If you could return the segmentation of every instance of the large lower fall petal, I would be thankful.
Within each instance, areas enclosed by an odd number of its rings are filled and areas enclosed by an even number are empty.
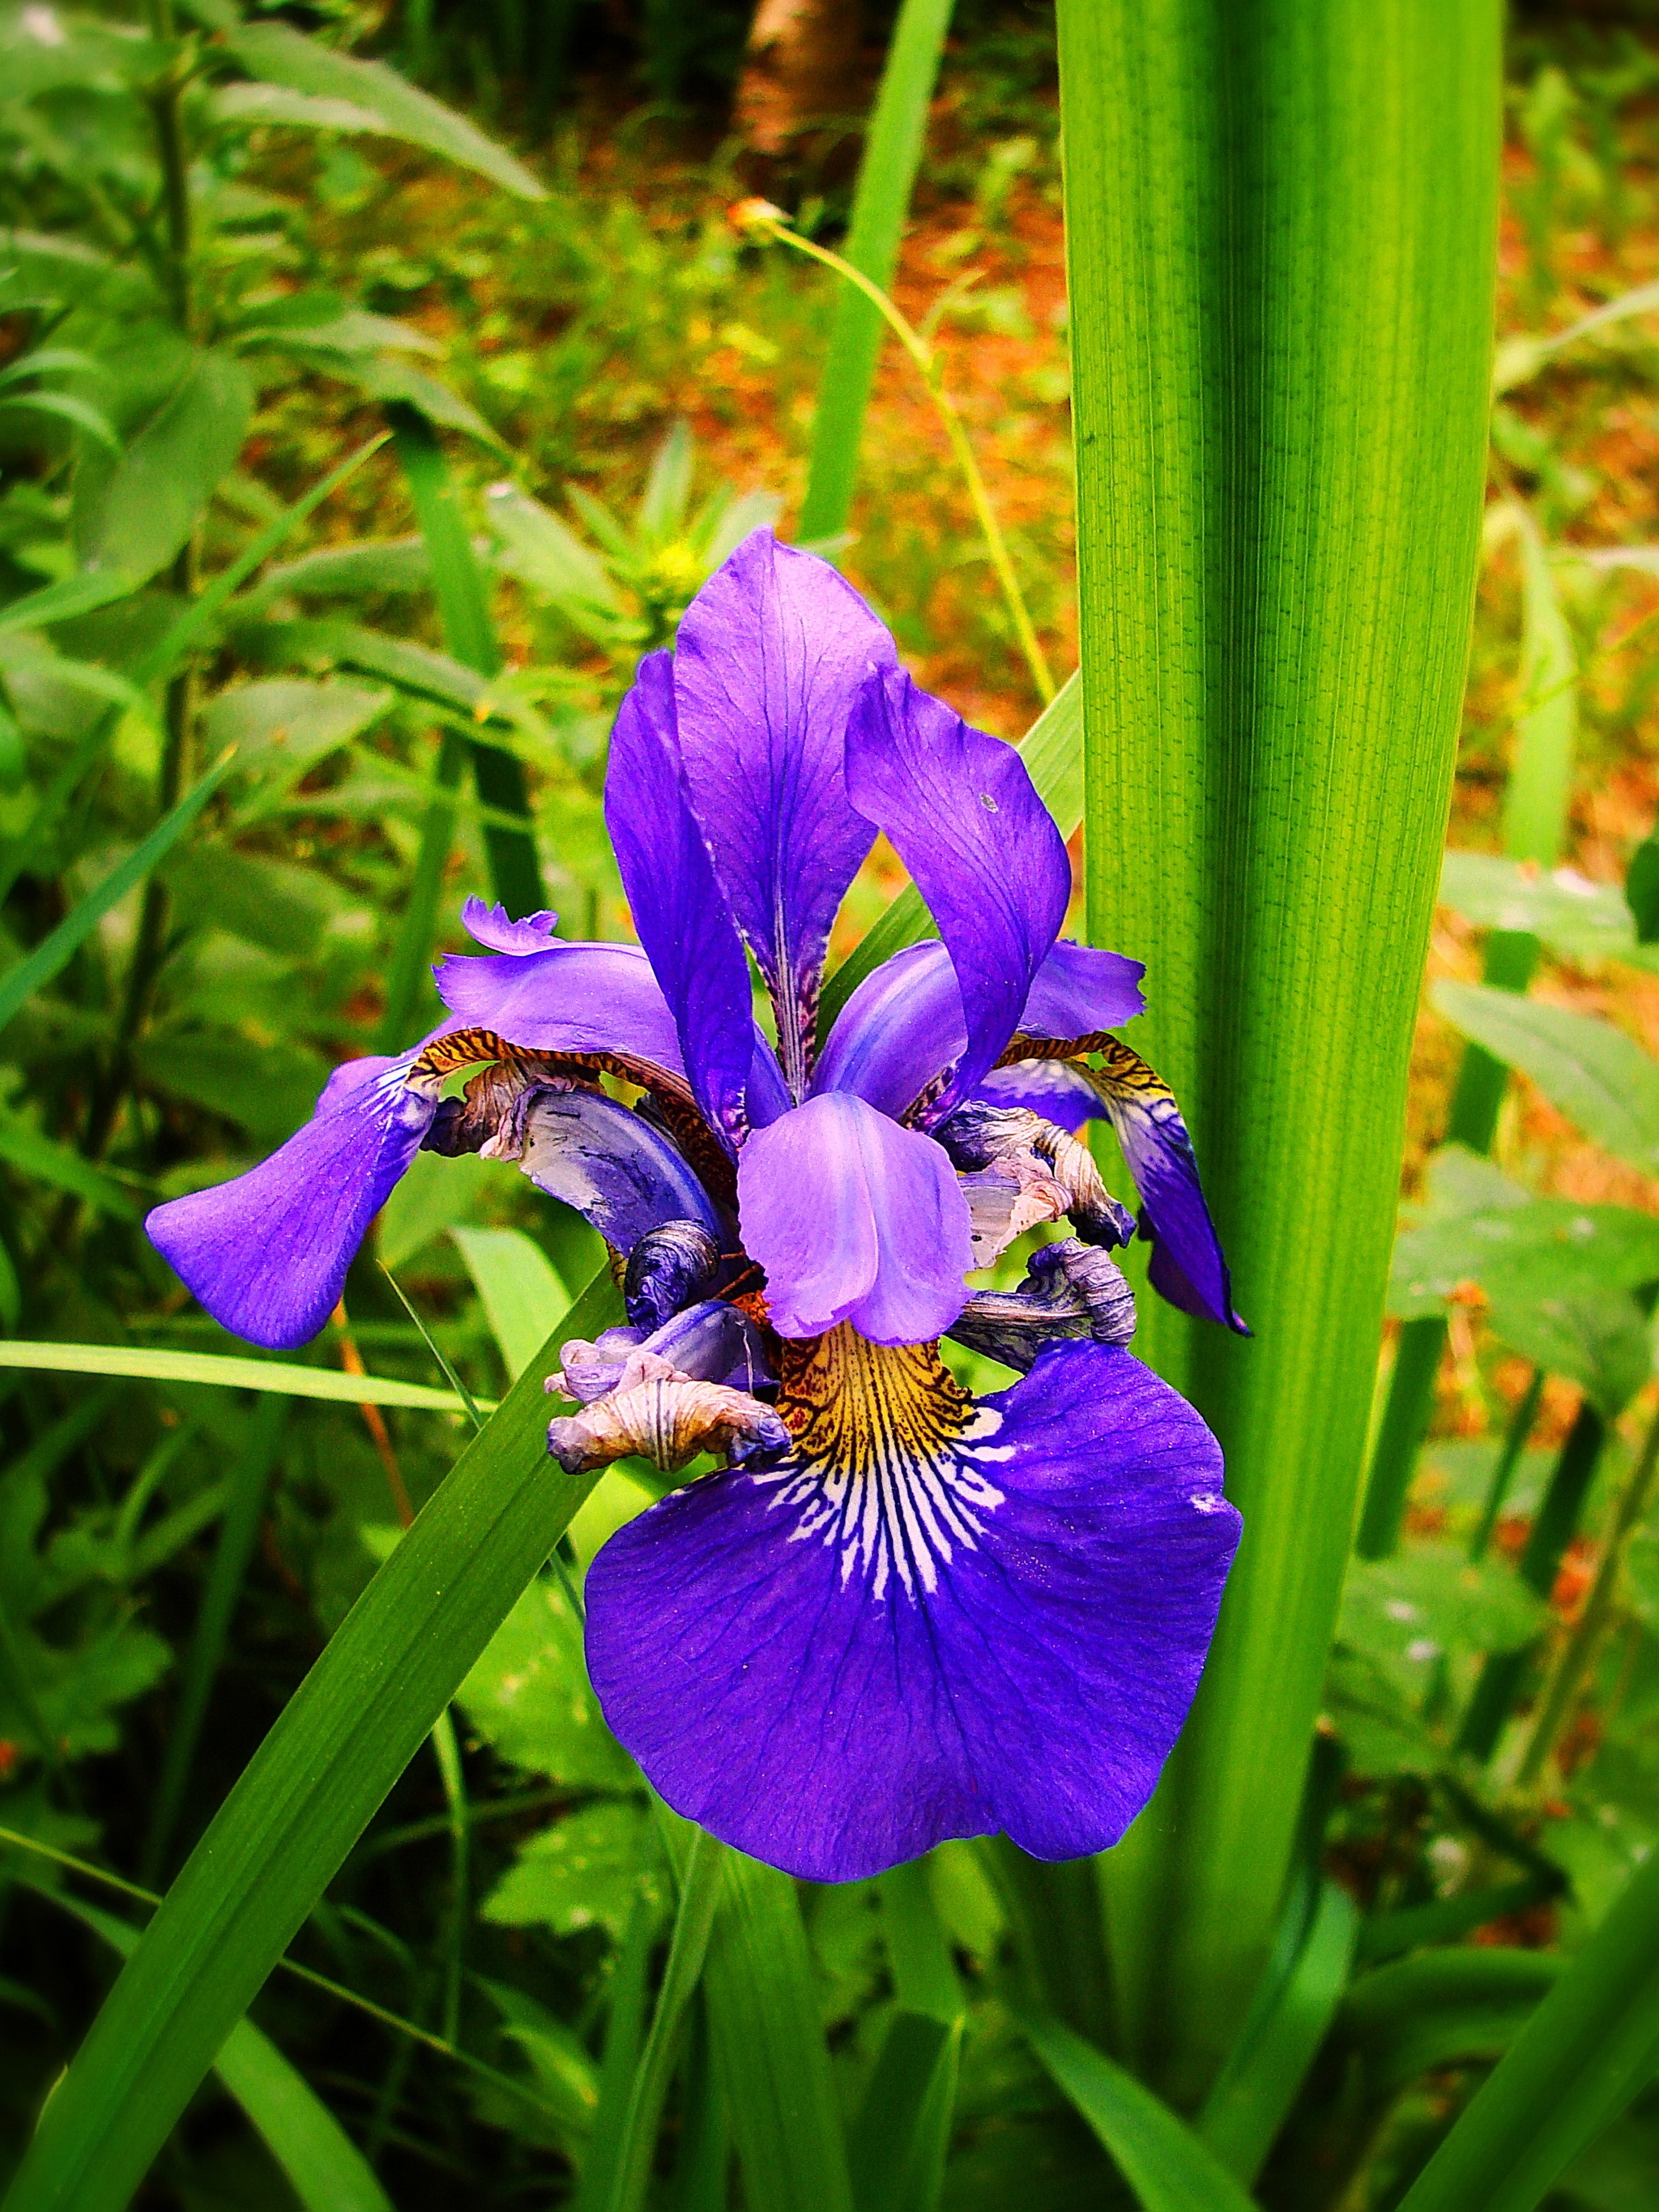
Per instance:
[[[260,1165],[227,1183],[161,1205],[146,1220],[149,1237],[206,1310],[226,1328],[258,1344],[285,1350],[316,1334],[341,1297],[348,1270],[370,1224],[420,1147],[434,1115],[437,1082],[409,1087],[414,1054],[395,1060],[377,1056],[347,1062],[329,1079],[313,1119]]]
[[[946,1153],[933,1139],[900,1127],[850,1093],[830,1092],[813,1098],[750,1137],[738,1159],[738,1187],[743,1249],[765,1269],[769,1319],[785,1338],[815,1336],[846,1320],[879,1344],[920,1343],[936,1338],[954,1321],[967,1297],[963,1275],[974,1264],[969,1207]]]
[[[828,1881],[866,1877],[950,1838],[1003,1831],[1034,1856],[1060,1860],[1115,1844],[1150,1796],[1196,1690],[1240,1523],[1222,1494],[1220,1451],[1196,1413],[1124,1349],[1094,1343],[1051,1346],[1021,1383],[977,1405],[957,1391],[928,1346],[879,1352],[843,1328],[812,1347],[788,1347],[780,1413],[796,1441],[777,1467],[713,1475],[675,1492],[611,1538],[587,1581],[589,1669],[610,1724],[671,1806],[741,1850],[801,1876]]]

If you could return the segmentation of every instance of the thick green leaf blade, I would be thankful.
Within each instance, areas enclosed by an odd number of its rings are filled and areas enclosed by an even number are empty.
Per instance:
[[[397,1407],[459,1415],[466,1412],[462,1400],[453,1392],[397,1379],[367,1376],[261,1358],[170,1351],[161,1348],[71,1344],[0,1339],[0,1367],[249,1389],[337,1403]]]
[[[1146,2212],[1254,2212],[1253,2199],[1200,2137],[1146,2087],[1081,2037],[1051,2019],[1026,2020],[1025,2031],[1041,2062],[1110,2154]]]
[[[1364,2067],[1366,2095],[1375,2100],[1399,2092],[1425,2073],[1462,2061],[1497,2057],[1509,2046],[1537,2006],[1557,1984],[1567,1963],[1557,1954],[1501,1948],[1467,1947],[1425,1952],[1373,1970],[1355,1982],[1344,2000],[1335,2028],[1337,2042],[1358,2053]]]
[[[1402,2212],[1531,2212],[1575,2155],[1598,2135],[1651,2078],[1659,2062],[1659,1852],[1641,1867],[1591,1940],[1538,2008],[1401,2203]]]
[[[345,121],[340,112],[311,118],[335,128],[375,129],[421,147],[476,172],[524,199],[544,199],[546,191],[528,169],[460,115],[414,87],[384,64],[343,55],[280,23],[238,24],[222,33],[223,45],[252,79],[365,115],[369,122]],[[291,114],[270,119],[289,121],[302,119]]]
[[[852,2136],[849,2158],[855,2212],[933,2212],[942,2189],[955,2106],[963,2022],[901,2009],[892,2019]]]
[[[704,1977],[708,2021],[717,2072],[724,2084],[749,2212],[853,2212],[846,2148],[822,2027],[816,1977],[793,1883],[776,1870],[735,1852],[729,1854],[724,1895],[710,1941]]]
[[[367,2160],[326,2106],[273,2043],[246,2019],[231,2029],[213,2066],[285,2172],[306,2212],[395,2212]],[[114,1916],[63,1892],[40,1885],[41,1891],[79,1919],[125,1959],[132,1955],[141,1932]]]
[[[1289,2112],[1334,2018],[1351,1972],[1358,1925],[1358,1910],[1340,1884],[1326,1880],[1301,1949],[1271,2005],[1247,2033],[1203,2106],[1197,2130],[1217,2157],[1243,2182],[1252,2184]]]
[[[843,258],[884,291],[890,289],[953,0],[903,0],[893,32],[854,191]],[[810,542],[836,537],[846,527],[857,475],[860,438],[884,326],[874,305],[849,284],[837,285],[830,343],[820,380],[806,489],[797,527],[797,537]]]
[[[456,1226],[450,1232],[475,1283],[510,1377],[516,1380],[543,1346],[550,1321],[568,1301],[557,1275],[538,1245],[522,1231]]]
[[[6,2201],[9,2212],[120,2212],[228,2033],[530,1577],[555,1546],[592,1480],[562,1476],[545,1455],[546,1402],[538,1374],[524,1376],[398,1544],[281,1716],[179,1877],[46,2110]],[[549,1340],[599,1334],[621,1310],[608,1271],[595,1279]]]
[[[79,902],[35,949],[0,978],[0,1030],[7,1025],[33,993],[60,973],[105,914],[140,882],[188,830],[232,768],[234,757],[222,758],[113,870]]]
[[[1395,1206],[1409,1054],[1448,806],[1478,548],[1486,423],[1499,121],[1498,9],[1488,0],[1448,10],[1433,1],[1060,0],[1059,25],[1079,495],[1079,590],[1089,790],[1086,840],[1089,937],[1146,962],[1149,1010],[1133,1039],[1184,1103],[1252,1342],[1146,1303],[1145,1353],[1203,1410],[1221,1441],[1246,1530],[1192,1718],[1154,1804],[1105,1865],[1126,2052],[1182,2106],[1201,2097],[1247,2014],[1279,1907],[1362,1472]]]
[[[1452,1024],[1496,1057],[1527,1075],[1552,1103],[1607,1150],[1650,1174],[1659,1164],[1659,1065],[1636,1043],[1606,1021],[1484,986],[1441,981],[1433,988],[1431,1002]]]

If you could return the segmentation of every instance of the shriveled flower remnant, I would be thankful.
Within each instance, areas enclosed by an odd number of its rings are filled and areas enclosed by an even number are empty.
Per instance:
[[[1091,1113],[1110,1119],[1141,1194],[1153,1286],[1188,1310],[1240,1328],[1176,1105],[1154,1073],[1109,1033],[1142,1010],[1138,963],[1058,940],[1071,890],[1066,850],[1017,754],[913,685],[884,626],[831,568],[757,532],[696,596],[668,653],[645,660],[612,736],[605,811],[640,945],[561,942],[547,914],[516,922],[471,900],[465,919],[484,956],[447,959],[437,975],[451,1021],[410,1053],[342,1066],[304,1129],[246,1176],[159,1208],[149,1233],[203,1304],[229,1328],[269,1346],[295,1346],[323,1326],[370,1222],[419,1148],[505,1159],[590,1220],[622,1259],[627,1325],[564,1347],[560,1386],[578,1409],[551,1422],[551,1452],[572,1473],[641,1453],[671,1472],[713,1450],[727,1464],[673,1491],[609,1540],[587,1574],[588,1665],[609,1723],[670,1805],[756,1856],[819,1881],[866,1876],[950,1838],[1002,1831],[1040,1858],[1088,1854],[1115,1842],[1149,1796],[1196,1687],[1238,1532],[1215,1442],[1195,1413],[1128,1352],[1134,1301],[1110,1253],[1135,1232],[1074,1133]],[[820,1039],[819,990],[835,913],[878,830],[892,841],[940,932],[873,969]],[[1037,1249],[1018,1289],[970,1291],[965,1280],[1032,1225],[1067,1221],[1073,1233]],[[939,1359],[947,1334],[1018,1371],[1012,1387],[975,1401]],[[776,1048],[757,1023],[746,946],[771,998]],[[476,1065],[462,1097],[441,1096],[447,1077]]]

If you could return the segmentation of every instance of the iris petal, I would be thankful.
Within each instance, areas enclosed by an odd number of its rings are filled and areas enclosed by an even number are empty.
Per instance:
[[[686,802],[680,769],[672,659],[658,653],[641,661],[635,685],[623,702],[611,737],[606,779],[605,817],[636,933],[675,1019],[681,1054],[694,1094],[710,1123],[733,1142],[743,1126],[743,1103],[757,1045],[749,975],[741,943],[714,877],[709,855]]]
[[[963,1275],[973,1264],[968,1206],[945,1152],[933,1139],[903,1128],[849,1094],[833,1092],[815,1097],[750,1137],[738,1158],[738,1188],[744,1248],[765,1270],[772,1325],[785,1337],[812,1337],[848,1320],[866,1337],[884,1345],[919,1343],[939,1337],[960,1311],[967,1296]]]
[[[684,1071],[675,1018],[644,951],[632,945],[552,942],[543,951],[479,957],[451,955],[434,970],[440,994],[459,1024],[490,1029],[526,1050],[626,1054],[683,1076]]]
[[[862,981],[841,1012],[814,1073],[814,1090],[849,1090],[894,1116],[901,1115],[967,1047],[967,1028],[954,966],[944,945],[930,939],[896,953]],[[1068,1039],[1119,1026],[1143,1011],[1139,964],[1112,952],[1066,942],[1054,945],[1032,980],[1018,1027],[1037,1038]]]
[[[537,1187],[578,1211],[616,1249],[628,1254],[646,1233],[667,1222],[696,1222],[718,1240],[722,1226],[702,1184],[676,1146],[635,1111],[597,1091],[548,1091],[537,1100],[525,1120],[519,1165]]]
[[[873,838],[869,823],[848,801],[843,762],[847,718],[871,666],[895,663],[893,641],[861,599],[825,562],[783,546],[763,530],[750,535],[695,597],[678,629],[675,669],[679,746],[687,792],[737,925],[753,951],[777,1009],[781,1056],[796,1096],[805,1090],[823,956],[836,910]]]
[[[206,1310],[226,1328],[260,1345],[286,1350],[315,1335],[339,1300],[350,1263],[376,1214],[419,1149],[435,1110],[435,1084],[424,1092],[406,1085],[413,1054],[394,1060],[378,1055],[346,1063],[330,1077],[313,1118],[259,1166],[228,1182],[161,1205],[146,1220],[149,1237]]]
[[[890,838],[935,920],[955,969],[965,1020],[966,1045],[951,1085],[951,1098],[968,1095],[1012,1036],[1035,979],[1063,923],[1072,889],[1066,846],[1015,748],[971,727],[943,702],[921,691],[902,668],[874,671],[861,691],[847,730],[847,786],[854,805]]]
[[[678,1491],[611,1538],[586,1582],[589,1669],[610,1724],[671,1806],[746,1852],[814,1881],[855,1880],[919,1855],[942,1839],[1001,1831],[1040,1859],[1089,1855],[1115,1843],[1149,1797],[1197,1686],[1240,1523],[1221,1494],[1220,1453],[1197,1414],[1125,1350],[1093,1343],[1047,1348],[1026,1379],[954,1420],[937,1394],[852,1458],[797,1451],[772,1471],[716,1474]]]

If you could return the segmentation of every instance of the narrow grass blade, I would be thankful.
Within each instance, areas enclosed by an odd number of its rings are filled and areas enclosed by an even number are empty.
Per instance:
[[[669,1954],[651,2023],[632,2081],[605,2212],[643,2212],[650,2186],[653,2153],[688,2008],[701,1978],[730,1854],[717,1840],[699,1829],[693,1832],[679,1868],[679,1900]]]
[[[1425,2074],[1452,2063],[1498,2055],[1510,2044],[1539,2004],[1556,1987],[1567,1963],[1557,1954],[1532,1951],[1467,1946],[1446,1950],[1431,1950],[1366,1973],[1353,1984],[1341,2007],[1334,2033],[1339,2046],[1357,2053],[1364,2068],[1365,2096],[1377,2101],[1396,2094]]]
[[[1069,838],[1076,830],[1083,812],[1082,690],[1076,674],[1070,677],[1026,733],[1019,750],[1039,794],[1064,835]],[[938,933],[917,889],[911,884],[900,891],[848,957],[827,980],[822,996],[821,1031],[826,1033],[860,981],[894,953]]]
[[[1236,2052],[1206,2100],[1196,2126],[1204,2141],[1228,2169],[1247,2185],[1253,2183],[1305,2079],[1340,2003],[1352,1966],[1358,1924],[1358,1909],[1340,1885],[1328,1880],[1322,1886],[1317,1906],[1296,1962],[1263,2015],[1247,2027]]]
[[[610,1996],[594,2122],[586,2148],[574,2212],[603,2212],[609,2199],[623,2139],[623,2128],[646,2031],[650,1964],[660,1917],[657,1903],[642,1885],[636,1892],[611,1979]]]
[[[561,1281],[540,1247],[521,1231],[457,1227],[449,1231],[477,1289],[510,1380],[516,1380],[544,1343],[548,1322],[568,1303]]]
[[[843,250],[844,258],[883,290],[890,290],[920,159],[952,0],[904,0],[894,28],[855,187],[850,226]],[[840,287],[817,398],[806,489],[796,535],[809,541],[836,537],[846,527],[857,476],[860,439],[882,336],[881,318],[870,302],[848,287]]]
[[[400,403],[387,409],[396,446],[428,553],[433,585],[448,651],[454,659],[487,678],[499,674],[502,663],[489,603],[488,590],[434,428],[416,410]],[[507,816],[522,817],[526,826],[520,830],[487,824],[484,837],[495,894],[516,918],[544,908],[546,903],[523,767],[512,752],[476,741],[471,748],[478,795],[483,805]]]
[[[193,823],[205,805],[228,773],[233,757],[227,754],[111,872],[73,908],[37,947],[0,978],[0,1030],[4,1028],[34,992],[58,975],[111,908],[143,880]]]
[[[1659,2060],[1659,1852],[1644,1863],[1592,1938],[1536,2010],[1400,2204],[1404,2212],[1532,2212],[1562,2171],[1651,2079]]]
[[[214,2069],[265,2143],[291,2185],[305,2212],[395,2212],[364,2156],[304,2078],[268,2038],[245,2019],[231,2029],[214,2063]],[[43,1891],[125,1958],[131,1956],[141,1932],[114,1916],[60,1891]]]
[[[954,2114],[963,2027],[961,2017],[947,2022],[930,2014],[902,2010],[893,2017],[850,2142],[849,2158],[855,2212],[933,2212],[941,2193]]]
[[[1059,27],[1079,493],[1079,612],[1088,782],[1089,936],[1147,962],[1149,1010],[1134,1041],[1184,1101],[1252,1342],[1164,1311],[1142,1317],[1149,1356],[1199,1404],[1220,1437],[1245,1531],[1194,1716],[1152,1808],[1107,1866],[1125,2051],[1183,2106],[1201,2097],[1247,2013],[1277,1911],[1358,1501],[1397,1194],[1408,1059],[1446,818],[1478,549],[1490,364],[1499,115],[1497,0],[1445,10],[1432,0],[1261,0],[1243,11],[1219,0],[1060,0]]]
[[[164,1865],[190,1774],[216,1674],[256,1541],[269,1480],[287,1419],[287,1406],[279,1396],[262,1399],[252,1419],[247,1438],[232,1474],[230,1493],[214,1559],[203,1589],[199,1612],[181,1669],[179,1698],[172,1717],[140,1868],[144,1884],[154,1884]]]
[[[466,1412],[463,1401],[454,1393],[391,1378],[348,1375],[338,1370],[258,1358],[167,1351],[157,1348],[79,1345],[0,1339],[0,1369],[13,1368],[248,1389],[333,1402],[403,1407],[454,1414]],[[481,1401],[483,1410],[493,1410],[493,1401]]]
[[[733,1851],[729,1855],[725,1893],[712,1933],[705,1972],[708,2022],[718,2074],[724,2084],[748,2212],[853,2212],[846,2149],[822,2027],[816,1977],[793,1883],[787,1876]]]
[[[545,1396],[534,1370],[520,1379],[395,1549],[280,1717],[175,1883],[46,2110],[6,2200],[9,2212],[120,2212],[223,2041],[526,1583],[556,1543],[592,1480],[562,1476],[545,1455]],[[595,1335],[618,1316],[621,1304],[607,1270],[596,1278],[549,1339],[549,1355],[568,1334]]]
[[[947,1936],[933,1901],[926,1859],[896,1867],[880,1878],[882,1918],[896,1994],[902,2009],[949,2023],[963,2016],[966,2003]]]
[[[1024,2022],[1027,2035],[1042,2064],[1105,2148],[1146,2212],[1255,2212],[1251,2197],[1199,2136],[1148,2088],[1082,2038],[1054,2021],[1035,2018]]]

